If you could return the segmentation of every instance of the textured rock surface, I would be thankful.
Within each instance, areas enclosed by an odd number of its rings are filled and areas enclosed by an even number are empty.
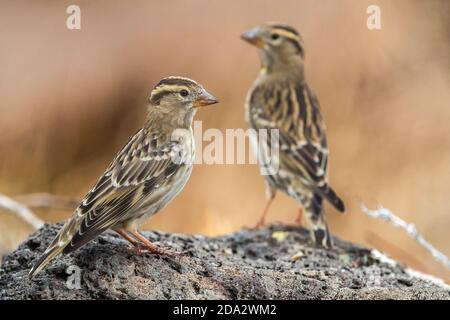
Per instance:
[[[149,254],[136,255],[121,238],[112,233],[106,233],[70,255],[57,257],[33,280],[28,280],[27,273],[33,262],[44,250],[61,226],[47,225],[26,241],[14,252],[4,257],[0,273],[0,299],[267,299],[271,298],[284,299],[450,299],[450,292],[447,288],[410,276],[402,267],[389,265],[374,259],[369,249],[335,239],[335,248],[330,251],[312,248],[306,230],[278,225],[256,230],[244,230],[225,236],[213,238],[198,236],[145,232],[146,236],[151,240],[180,251],[187,251],[185,256],[174,258],[162,257]],[[81,271],[80,289],[68,289],[66,269],[72,265],[78,266]],[[301,257],[295,262],[290,258],[299,251]]]

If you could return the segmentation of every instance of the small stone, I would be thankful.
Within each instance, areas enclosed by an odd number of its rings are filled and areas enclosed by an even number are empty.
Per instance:
[[[280,243],[286,240],[286,239],[289,235],[289,232],[283,231],[276,231],[272,233],[271,238],[275,240],[276,240],[277,243]]]
[[[291,258],[292,261],[296,261],[302,259],[300,258],[304,257],[304,253],[301,251],[297,252],[295,255],[294,254]]]

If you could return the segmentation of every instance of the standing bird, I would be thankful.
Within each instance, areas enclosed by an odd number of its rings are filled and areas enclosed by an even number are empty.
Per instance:
[[[81,203],[74,213],[30,271],[29,276],[32,277],[45,267],[50,260],[60,253],[67,254],[79,248],[107,229],[112,229],[131,243],[137,252],[149,252],[164,255],[175,255],[176,253],[156,246],[138,232],[138,228],[146,219],[155,214],[172,200],[184,187],[188,180],[192,170],[195,151],[192,123],[197,108],[217,103],[219,101],[193,80],[181,77],[168,77],[160,81],[154,88],[149,99],[148,114],[144,126],[133,135],[119,152],[107,169]]]
[[[314,93],[305,81],[304,70],[304,51],[302,38],[294,28],[283,24],[275,23],[269,23],[250,30],[241,35],[242,39],[259,48],[261,67],[259,74],[253,86],[249,91],[246,102],[246,119],[250,126],[256,130],[267,129],[269,136],[272,129],[278,129],[279,145],[279,156],[277,160],[278,170],[272,174],[265,175],[268,196],[268,200],[257,226],[263,225],[269,207],[275,196],[277,190],[284,192],[295,199],[301,206],[298,221],[303,217],[317,245],[325,247],[331,247],[332,243],[325,217],[323,207],[323,198],[327,199],[337,210],[344,212],[344,203],[327,184],[327,166],[328,152],[325,126],[319,108],[319,103]],[[267,149],[272,147],[270,137],[263,146]],[[259,148],[259,159],[264,159],[261,153],[264,148]],[[302,215],[303,208],[307,216]]]

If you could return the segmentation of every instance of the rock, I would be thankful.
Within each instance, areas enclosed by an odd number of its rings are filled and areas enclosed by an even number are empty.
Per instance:
[[[213,238],[157,232],[144,232],[145,236],[163,246],[170,246],[173,250],[186,251],[186,256],[171,258],[144,253],[140,255],[135,254],[125,241],[112,232],[107,232],[74,253],[56,258],[33,280],[28,279],[27,274],[33,263],[43,252],[62,225],[46,225],[31,236],[15,251],[4,257],[0,273],[0,299],[446,299],[450,299],[450,287],[412,276],[401,265],[384,263],[374,257],[371,250],[335,238],[335,247],[331,250],[318,249],[311,246],[307,231],[301,228],[277,225],[255,230],[242,230],[232,234]],[[74,275],[66,274],[72,269],[76,271]]]

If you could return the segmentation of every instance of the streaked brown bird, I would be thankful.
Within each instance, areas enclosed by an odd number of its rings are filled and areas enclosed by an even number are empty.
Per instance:
[[[192,170],[195,151],[192,123],[197,108],[217,103],[217,99],[209,93],[200,85],[191,79],[180,77],[168,77],[160,81],[154,88],[149,99],[147,118],[143,127],[134,134],[119,152],[105,172],[86,196],[74,213],[30,271],[29,275],[32,277],[42,270],[49,261],[61,252],[67,254],[79,248],[98,235],[108,229],[114,230],[131,243],[138,252],[142,251],[165,255],[177,254],[155,245],[138,232],[138,228],[146,219],[155,214],[173,199],[184,187],[188,180]]]
[[[325,125],[319,107],[319,103],[315,95],[305,80],[304,69],[304,59],[305,55],[303,41],[299,33],[292,27],[278,23],[270,23],[254,28],[242,34],[241,38],[258,48],[261,61],[261,69],[255,82],[248,94],[245,107],[247,121],[251,127],[257,130],[264,129],[269,133],[263,148],[259,148],[259,159],[267,159],[268,149],[273,148],[270,136],[271,129],[278,129],[279,154],[276,162],[277,170],[265,176],[269,199],[257,226],[263,225],[269,207],[278,189],[296,200],[300,205],[298,222],[302,216],[317,245],[331,248],[332,243],[323,208],[323,199],[327,199],[337,210],[344,212],[344,203],[327,183],[327,169],[328,151]]]

